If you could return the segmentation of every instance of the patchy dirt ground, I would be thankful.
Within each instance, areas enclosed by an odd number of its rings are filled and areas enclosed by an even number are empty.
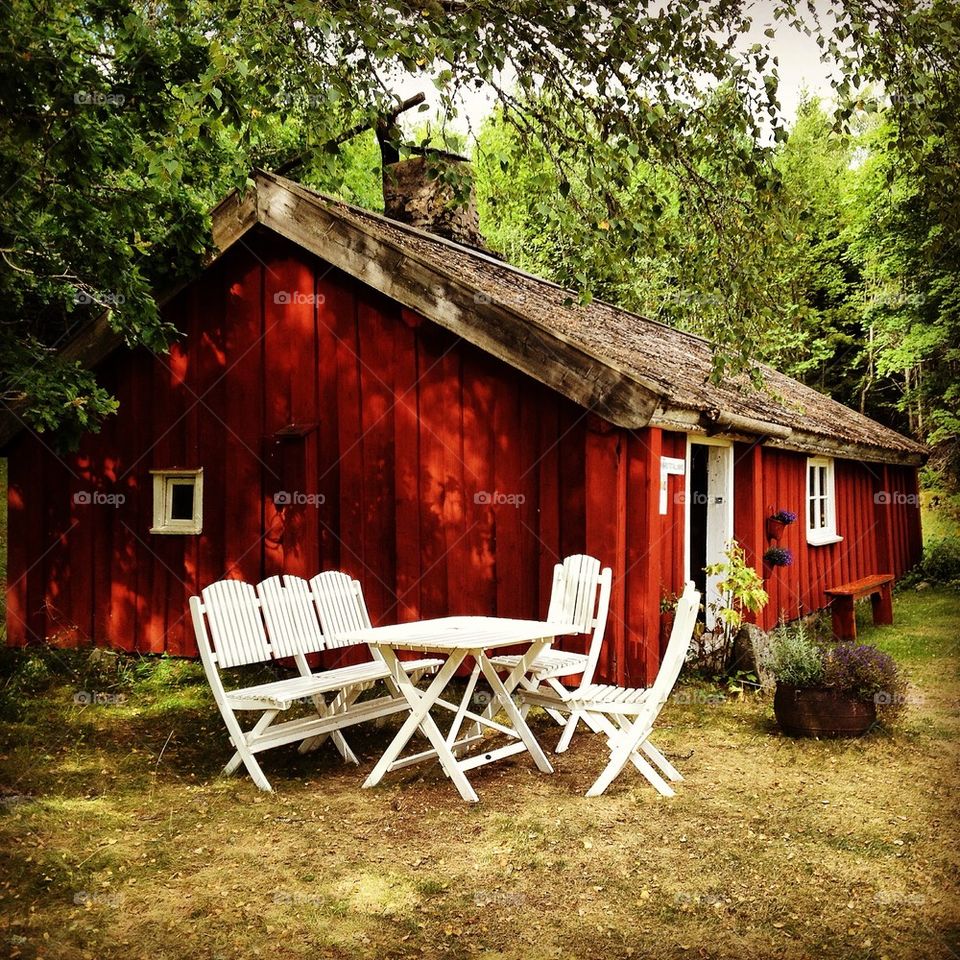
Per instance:
[[[401,770],[371,792],[359,788],[394,728],[367,728],[350,737],[363,762],[359,770],[342,764],[329,746],[303,759],[291,747],[266,754],[262,764],[277,793],[263,796],[244,777],[217,779],[228,752],[219,720],[202,684],[171,692],[132,692],[124,702],[77,705],[70,685],[55,683],[0,728],[1,954],[26,958],[318,958],[444,957],[946,958],[960,956],[958,821],[958,597],[933,592],[897,601],[897,625],[868,635],[899,657],[911,675],[914,704],[900,727],[851,742],[790,741],[776,731],[769,700],[718,701],[710,688],[685,687],[663,713],[656,739],[687,777],[673,800],[662,799],[630,769],[598,800],[582,796],[604,763],[600,742],[582,733],[547,777],[521,756],[470,773],[482,802],[468,807],[434,767]],[[534,730],[546,745],[554,745],[559,729],[540,716]]]

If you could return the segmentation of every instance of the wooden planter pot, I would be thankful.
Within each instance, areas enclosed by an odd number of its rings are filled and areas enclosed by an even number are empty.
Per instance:
[[[828,688],[798,688],[790,684],[778,683],[774,700],[774,714],[783,733],[789,736],[807,736],[825,738],[856,737],[861,736],[871,728],[876,720],[876,704],[840,694]]]

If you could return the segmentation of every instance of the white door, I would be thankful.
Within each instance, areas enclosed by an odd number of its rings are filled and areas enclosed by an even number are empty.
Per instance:
[[[727,544],[733,537],[733,446],[731,442],[691,436],[688,440],[687,463],[687,490],[685,515],[686,545],[686,578],[694,580],[703,593],[707,628],[711,630],[715,623],[712,608],[719,599],[718,583],[721,578],[717,575],[707,576],[702,568],[723,560]]]

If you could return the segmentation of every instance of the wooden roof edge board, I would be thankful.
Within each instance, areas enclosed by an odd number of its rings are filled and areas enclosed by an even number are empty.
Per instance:
[[[670,431],[719,437],[726,439],[748,442],[760,442],[762,446],[811,455],[820,455],[843,459],[911,466],[919,466],[927,461],[928,452],[905,451],[844,441],[793,428],[787,436],[777,436],[733,428],[717,428],[693,411],[674,408],[662,408],[654,412],[649,425]]]
[[[258,190],[258,219],[264,226],[499,359],[618,425],[633,429],[644,427],[663,398],[624,370],[594,356],[573,343],[497,302],[475,302],[474,290],[446,273],[415,258],[379,237],[368,234],[344,220],[313,194],[289,191],[284,184],[263,183]]]
[[[764,445],[794,452],[825,456],[849,460],[910,466],[922,466],[927,460],[930,453],[908,450],[900,450],[846,441],[804,431],[795,430],[787,440],[772,439],[764,442]]]
[[[242,196],[234,189],[210,211],[213,243],[216,250],[215,259],[224,253],[258,222],[258,208],[257,191],[255,187],[246,190]]]

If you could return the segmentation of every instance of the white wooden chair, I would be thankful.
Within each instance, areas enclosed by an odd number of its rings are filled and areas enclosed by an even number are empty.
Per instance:
[[[581,711],[589,722],[607,735],[611,758],[604,770],[588,791],[586,796],[597,796],[603,793],[628,762],[632,763],[663,796],[673,796],[674,792],[667,780],[677,782],[683,779],[680,773],[649,740],[653,726],[676,682],[687,655],[695,626],[701,596],[690,581],[677,604],[675,621],[664,657],[653,685],[648,688],[627,688],[610,685],[591,685],[578,689],[571,701],[571,708]],[[524,697],[538,703],[537,693],[523,693]]]
[[[610,567],[601,570],[600,561],[590,556],[573,555],[556,564],[547,619],[551,622],[573,623],[579,626],[582,633],[590,636],[585,654],[549,648],[538,656],[521,684],[523,690],[542,694],[537,701],[555,721],[565,727],[554,752],[561,753],[567,750],[579,721],[587,719],[582,711],[570,706],[578,692],[592,684],[599,659],[609,610],[612,576]],[[498,670],[512,670],[521,659],[517,656],[499,656],[491,659]],[[564,686],[558,678],[582,674],[579,686],[573,689]],[[524,717],[532,701],[522,698]]]
[[[272,790],[254,755],[264,750],[298,741],[318,743],[331,735],[344,758],[357,761],[339,730],[344,727],[408,709],[405,699],[394,695],[358,704],[354,703],[361,690],[390,675],[385,665],[376,661],[312,673],[305,655],[324,646],[305,582],[282,585],[273,577],[258,588],[238,580],[224,580],[210,585],[189,601],[201,661],[235,751],[223,772],[232,775],[242,762],[260,790]],[[225,689],[220,673],[229,668],[293,656],[301,676],[230,690]],[[276,723],[276,718],[296,704],[312,704],[316,713]],[[243,730],[236,714],[246,711],[261,713],[253,728]],[[326,695],[333,694],[333,701],[327,704]]]

